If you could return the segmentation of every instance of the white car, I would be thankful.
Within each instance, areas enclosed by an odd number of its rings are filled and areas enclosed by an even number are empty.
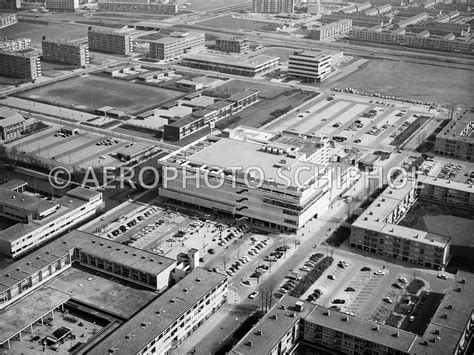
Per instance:
[[[414,316],[410,316],[408,320],[409,322],[413,322],[415,319],[415,317]]]
[[[407,284],[408,282],[408,280],[404,277],[400,277],[399,280],[401,283]]]
[[[332,274],[330,274],[326,277],[328,277],[328,279],[333,280],[335,280],[335,276]]]
[[[228,270],[226,272],[229,276],[233,276],[234,274],[232,271]]]
[[[384,297],[383,300],[384,301],[388,303],[393,303],[393,300],[392,299],[388,297]]]
[[[258,291],[256,291],[252,292],[251,294],[249,294],[248,298],[251,299],[255,299],[259,293]]]
[[[383,270],[378,270],[373,273],[376,275],[385,275],[385,271]]]
[[[444,274],[438,274],[438,276],[437,277],[441,279],[446,280],[447,278],[448,277]]]

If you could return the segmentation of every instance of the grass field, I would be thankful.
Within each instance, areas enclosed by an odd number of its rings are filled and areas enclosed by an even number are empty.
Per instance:
[[[90,76],[85,78],[76,78],[69,80],[59,82],[52,85],[43,87],[22,93],[20,96],[29,99],[38,99],[45,100],[51,103],[67,106],[72,105],[90,109],[105,106],[111,106],[129,113],[183,95],[182,92],[136,84],[125,81],[96,76]]]
[[[233,80],[208,91],[207,89],[206,94],[210,96],[224,97],[228,97],[234,94],[245,90],[249,88],[260,91],[259,97],[269,99],[273,99],[281,95],[290,91],[289,89],[284,87],[262,83],[262,84],[254,82],[250,83],[246,81],[238,80]]]
[[[70,40],[83,38],[87,38],[87,27],[71,24],[48,23],[40,21],[22,21],[16,24],[0,30],[0,36],[3,37],[13,38],[13,39],[26,37],[32,39],[33,45],[34,47],[41,46],[41,40],[43,35],[52,38],[60,38]]]
[[[198,25],[219,28],[236,29],[249,30],[256,31],[263,30],[271,23],[269,22],[256,21],[241,19],[234,18],[229,16],[223,16],[225,17],[220,17],[195,23]]]

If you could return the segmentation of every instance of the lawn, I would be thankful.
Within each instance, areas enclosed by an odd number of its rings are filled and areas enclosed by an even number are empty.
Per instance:
[[[36,99],[39,101],[44,101],[62,106],[74,106],[85,109],[93,109],[104,106],[111,106],[130,114],[136,111],[182,96],[182,92],[132,83],[123,80],[113,79],[97,76],[91,76],[84,78],[76,78],[59,82],[54,84],[24,92],[20,96],[27,99]]]
[[[231,81],[212,89],[205,92],[206,95],[226,98],[236,93],[238,93],[250,88],[256,90],[260,91],[259,97],[269,99],[273,99],[283,94],[288,94],[292,91],[285,87],[274,85],[261,83],[242,81],[244,80],[231,80]]]
[[[408,285],[406,289],[407,292],[413,294],[417,294],[421,288],[422,288],[425,286],[425,282],[423,280],[419,279],[413,279]]]

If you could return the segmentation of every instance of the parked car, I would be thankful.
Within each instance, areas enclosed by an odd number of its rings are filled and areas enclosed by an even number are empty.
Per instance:
[[[383,300],[384,302],[389,303],[393,303],[393,300],[392,299],[388,297],[384,297]]]
[[[438,274],[437,277],[441,279],[446,280],[447,278],[448,277],[444,274]]]
[[[249,294],[248,298],[253,299],[254,299],[258,296],[259,292],[258,291],[254,291],[250,294]]]
[[[383,270],[378,270],[373,273],[376,275],[385,275],[385,271]]]
[[[334,280],[336,279],[334,275],[333,274],[329,274],[327,277],[329,278],[327,279]]]

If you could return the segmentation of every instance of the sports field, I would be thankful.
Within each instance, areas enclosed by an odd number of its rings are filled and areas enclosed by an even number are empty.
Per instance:
[[[132,83],[125,81],[97,76],[92,75],[84,78],[76,78],[59,82],[55,84],[24,92],[20,96],[24,98],[45,100],[51,103],[63,106],[74,106],[78,108],[86,108],[93,109],[104,106],[111,106],[127,113],[132,113],[137,110],[144,109],[148,107],[183,95],[182,92]]]

